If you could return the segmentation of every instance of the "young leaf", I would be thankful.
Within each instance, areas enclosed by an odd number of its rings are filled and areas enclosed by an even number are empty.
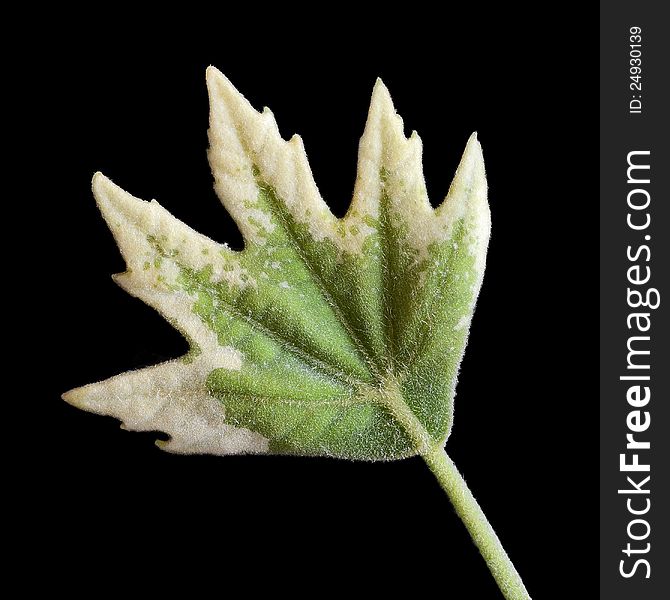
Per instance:
[[[529,597],[483,514],[442,448],[450,431],[457,373],[484,270],[490,226],[482,152],[475,135],[470,138],[446,199],[436,210],[429,204],[421,164],[421,141],[415,132],[407,139],[386,87],[378,79],[358,154],[358,171],[352,203],[344,219],[335,218],[323,201],[314,182],[301,139],[282,140],[271,111],[257,112],[220,72],[210,66],[207,75],[210,103],[209,157],[217,194],[242,231],[246,247],[238,253],[201,235],[170,215],[156,202],[137,200],[99,173],[93,178],[93,193],[126,261],[128,271],[115,277],[118,284],[162,313],[189,340],[190,352],[182,358],[72,390],[63,399],[83,409],[117,417],[128,430],[164,431],[170,439],[160,446],[171,452],[224,454],[261,453],[327,456],[361,460],[393,460],[420,453],[441,481],[508,598]]]

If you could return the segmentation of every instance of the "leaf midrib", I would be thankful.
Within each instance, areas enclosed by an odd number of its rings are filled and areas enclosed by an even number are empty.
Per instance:
[[[279,332],[271,329],[260,321],[249,314],[245,314],[225,298],[215,284],[213,288],[207,288],[196,279],[192,278],[198,282],[196,289],[213,293],[218,304],[232,316],[249,324],[254,330],[276,343],[302,361],[305,365],[314,369],[323,376],[328,377],[349,388],[365,386],[367,382],[345,373],[335,365],[322,360],[296,345]],[[215,334],[218,333],[205,321]],[[182,265],[181,268],[192,271]]]
[[[408,357],[405,362],[405,372],[409,372],[420,359],[424,356],[424,352],[430,341],[432,330],[432,321],[436,321],[438,311],[433,308],[438,301],[437,295],[431,294],[429,307],[427,313],[431,323],[423,327],[418,327],[419,333],[414,336]],[[454,227],[458,227],[457,231],[453,232],[447,241],[449,245],[446,257],[439,260],[449,263],[454,253],[453,240],[460,246],[462,242],[461,238],[462,232],[461,227],[463,226],[460,220]]]
[[[341,398],[333,400],[319,400],[291,399],[287,398],[216,390],[217,397],[229,395],[237,399],[247,400],[251,403],[274,403],[280,403],[308,408],[323,406],[333,406],[344,409],[359,405],[379,406],[386,410],[392,419],[403,429],[416,453],[423,456],[442,447],[442,442],[434,439],[412,411],[403,398],[396,379],[385,380],[385,388],[382,393],[372,386],[363,384],[363,389],[355,396],[351,398]]]
[[[253,163],[252,172],[259,192],[264,190],[270,193],[266,194],[274,204],[274,213],[281,221],[291,246],[306,268],[315,286],[346,331],[356,351],[367,367],[371,375],[382,388],[384,384],[384,376],[367,350],[346,315],[328,289],[319,272],[314,267],[303,251],[299,243],[295,232],[286,218],[278,200],[278,196],[273,187],[266,182],[259,176],[260,170],[257,165]],[[434,442],[423,425],[404,400],[402,394],[398,393],[398,397],[386,407],[392,415],[409,436],[418,453],[422,454],[427,449],[422,446],[432,447]],[[239,141],[248,156],[253,156],[242,137],[238,136]],[[359,381],[361,388],[369,387],[365,382]],[[432,443],[425,444],[430,439]],[[310,359],[316,358],[309,355]],[[327,364],[332,369],[333,365]]]
[[[259,191],[267,192],[266,196],[274,203],[275,210],[273,214],[279,218],[286,233],[291,246],[305,266],[315,286],[347,332],[356,350],[363,359],[375,381],[380,387],[375,389],[382,392],[390,380],[384,376],[372,358],[365,349],[364,345],[349,322],[348,318],[328,289],[321,276],[304,253],[298,242],[296,234],[284,214],[283,208],[273,187],[254,174]],[[368,402],[383,406],[406,433],[413,447],[418,454],[422,455],[433,450],[440,443],[435,441],[404,399],[401,392],[395,375],[391,375],[391,380],[395,383],[389,393],[382,393],[376,401],[369,397]],[[368,383],[359,381],[360,389],[372,389]],[[390,276],[386,272],[383,276],[385,280],[384,287],[388,287]],[[390,330],[387,334],[393,339],[392,324],[389,324]],[[391,290],[384,290],[384,295],[388,294]],[[254,166],[254,173],[259,172]],[[387,350],[387,357],[391,355]]]
[[[195,282],[196,291],[203,291],[214,294],[217,302],[232,316],[249,324],[253,329],[287,350],[307,366],[316,370],[319,374],[345,386],[349,388],[361,388],[372,383],[363,380],[353,375],[346,373],[338,366],[322,360],[296,345],[278,331],[271,329],[249,313],[243,313],[235,305],[228,301],[218,289],[217,285],[210,281],[214,285],[208,288],[195,276],[196,271],[192,268],[182,264],[175,260],[175,255],[168,252],[157,240],[152,240],[151,244],[154,249],[163,259],[171,261],[189,275],[189,280]],[[199,316],[216,335],[216,330],[206,320]],[[139,228],[138,223],[133,224]],[[305,258],[301,257],[304,263]]]
[[[346,331],[357,353],[364,363],[373,379],[379,383],[382,379],[382,374],[372,357],[367,351],[363,342],[356,333],[348,318],[333,296],[328,290],[326,283],[302,250],[295,232],[286,218],[282,204],[279,200],[275,188],[260,176],[261,171],[257,164],[252,161],[251,172],[259,192],[263,191],[270,192],[266,195],[274,205],[274,215],[281,220],[284,229],[291,246],[305,266],[312,281],[324,300],[328,305]],[[253,157],[256,153],[251,150],[244,136],[238,134],[237,138],[247,156]],[[261,146],[263,148],[267,140],[267,136]]]
[[[330,293],[326,284],[321,275],[303,251],[293,227],[284,214],[285,209],[281,203],[274,187],[256,175],[256,184],[260,191],[266,191],[266,196],[273,204],[274,211],[273,215],[280,219],[281,223],[293,250],[303,263],[313,283],[326,303],[333,312],[339,323],[343,326],[357,353],[368,369],[374,380],[381,381],[382,377],[380,371],[375,362],[367,351],[363,342],[356,333],[346,314],[339,305],[334,296]]]
[[[380,178],[382,185],[379,204],[379,228],[378,232],[380,253],[379,259],[381,272],[382,317],[386,341],[384,354],[388,362],[388,367],[395,372],[396,339],[394,305],[393,300],[395,285],[392,274],[391,261],[391,246],[389,238],[392,225],[390,219],[392,218],[389,205],[390,201],[385,188],[385,175],[381,173]]]

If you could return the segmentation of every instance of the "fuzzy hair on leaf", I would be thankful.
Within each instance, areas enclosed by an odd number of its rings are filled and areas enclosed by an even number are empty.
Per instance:
[[[155,201],[147,202],[133,197],[98,172],[93,178],[93,194],[126,262],[127,270],[114,278],[123,289],[156,309],[188,339],[190,350],[184,357],[78,388],[62,396],[75,407],[120,419],[127,430],[165,432],[170,439],[158,445],[173,453],[304,455],[375,461],[420,455],[435,475],[481,553],[506,600],[530,600],[530,596],[482,510],[443,447],[451,429],[456,381],[483,275],[490,230],[490,216],[482,151],[475,134],[470,137],[446,198],[435,210],[430,204],[422,171],[422,144],[415,131],[407,138],[386,86],[379,80],[375,84],[365,129],[359,145],[357,176],[350,208],[342,219],[335,218],[317,190],[301,138],[282,139],[271,111],[257,112],[221,73],[211,66],[206,73],[210,100],[209,157],[216,193],[244,236],[244,250],[235,251],[200,234],[172,216]]]
[[[361,460],[393,460],[442,448],[451,428],[456,379],[483,274],[490,227],[482,149],[472,134],[445,200],[434,210],[429,202],[422,170],[422,143],[415,131],[407,138],[386,86],[377,80],[358,154],[358,170],[350,209],[338,220],[320,196],[300,137],[283,140],[271,111],[257,112],[221,73],[211,66],[206,73],[210,101],[209,158],[217,195],[242,232],[245,248],[237,252],[200,234],[172,216],[155,201],[138,200],[97,172],[93,180],[93,194],[126,262],[127,270],[114,279],[124,290],[156,309],[187,338],[191,350],[182,358],[68,391],[63,399],[82,409],[119,418],[127,430],[166,432],[170,440],[160,444],[167,452],[224,454],[265,453],[338,457]]]

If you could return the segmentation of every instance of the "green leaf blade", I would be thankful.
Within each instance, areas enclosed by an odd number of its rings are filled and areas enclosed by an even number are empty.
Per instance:
[[[407,139],[384,84],[376,84],[358,158],[358,174],[351,207],[343,219],[336,219],[318,193],[300,138],[282,139],[270,111],[256,112],[219,71],[210,68],[207,74],[211,108],[209,157],[217,193],[243,233],[246,248],[238,253],[193,231],[156,204],[137,200],[98,174],[94,180],[94,194],[127,262],[127,271],[116,278],[122,287],[160,311],[188,338],[192,350],[186,358],[70,391],[64,398],[81,408],[119,417],[129,429],[159,429],[173,436],[166,449],[179,452],[242,453],[247,452],[329,456],[365,460],[391,460],[419,453],[442,444],[450,431],[457,374],[482,277],[489,230],[489,217],[481,149],[475,137],[470,139],[445,203],[434,210],[429,203],[421,165],[421,141],[415,133]]]

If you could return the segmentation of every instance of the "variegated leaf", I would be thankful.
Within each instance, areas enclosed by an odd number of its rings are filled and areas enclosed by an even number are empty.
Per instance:
[[[422,144],[415,132],[407,139],[388,92],[380,80],[376,83],[358,157],[358,171],[351,208],[343,219],[335,218],[319,194],[300,137],[282,140],[271,112],[257,113],[222,74],[210,67],[207,76],[211,107],[209,158],[218,195],[244,235],[245,248],[238,253],[201,235],[170,215],[156,202],[139,201],[98,173],[93,180],[94,195],[125,259],[128,270],[115,279],[127,291],[156,309],[188,338],[191,350],[185,357],[72,390],[63,398],[82,409],[118,417],[129,430],[161,430],[170,436],[163,449],[184,453],[274,453],[332,456],[366,460],[397,459],[441,447],[450,430],[456,378],[484,268],[490,225],[481,148],[472,135],[446,199],[436,210],[429,203],[421,165]]]

